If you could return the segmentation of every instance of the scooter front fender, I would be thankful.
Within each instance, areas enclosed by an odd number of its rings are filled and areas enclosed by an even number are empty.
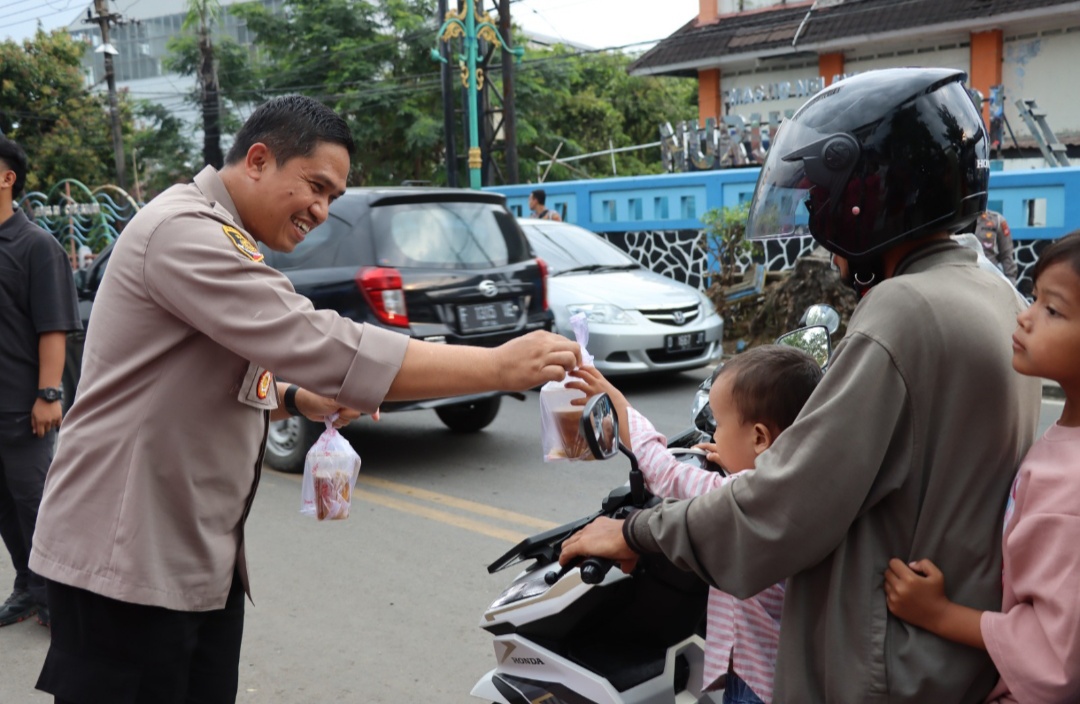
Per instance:
[[[470,695],[493,704],[513,704],[508,698],[504,697],[494,683],[494,679],[497,671],[493,669],[481,677],[471,690]]]

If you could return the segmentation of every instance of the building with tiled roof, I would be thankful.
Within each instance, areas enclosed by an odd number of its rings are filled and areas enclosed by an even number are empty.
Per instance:
[[[1035,99],[1058,139],[1068,145],[1070,157],[1080,153],[1080,78],[1068,67],[1080,64],[1080,2],[1069,0],[826,0],[792,2],[783,0],[700,0],[699,15],[637,59],[630,68],[634,75],[695,76],[699,81],[699,119],[740,116],[748,122],[768,124],[798,108],[811,94],[842,76],[878,68],[905,66],[939,66],[965,70],[969,76],[969,87],[988,99],[994,86],[1003,86],[1005,118],[1016,140],[1003,130],[1002,145],[1006,151],[1034,153],[1034,141],[1015,104],[1018,99]],[[989,122],[989,100],[983,112]]]

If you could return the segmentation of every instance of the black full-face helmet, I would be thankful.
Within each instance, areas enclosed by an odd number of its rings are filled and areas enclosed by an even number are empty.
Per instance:
[[[986,207],[989,170],[987,139],[981,117],[964,87],[965,72],[948,69],[901,68],[872,71],[847,78],[819,92],[782,124],[761,170],[749,214],[747,233],[752,240],[810,233],[824,248],[849,260],[855,269],[874,271],[883,251],[902,241],[944,232],[953,233],[972,223]]]

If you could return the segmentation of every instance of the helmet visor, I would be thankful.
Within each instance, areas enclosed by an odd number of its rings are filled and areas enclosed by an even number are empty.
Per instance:
[[[807,176],[802,158],[796,157],[785,160],[784,157],[795,152],[802,146],[817,143],[828,136],[791,119],[786,119],[782,124],[770,148],[759,176],[750,208],[746,229],[747,237],[752,240],[809,235],[809,213],[810,190],[815,186]]]

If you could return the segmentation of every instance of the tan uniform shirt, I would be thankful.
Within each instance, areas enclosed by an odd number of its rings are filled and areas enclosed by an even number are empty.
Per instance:
[[[773,701],[803,704],[981,703],[997,678],[987,653],[948,641],[889,615],[882,580],[890,558],[931,559],[942,569],[950,599],[983,610],[1000,610],[1002,589],[1001,532],[1006,496],[1020,461],[1033,439],[1040,411],[1041,382],[1012,370],[1011,336],[1021,304],[1013,289],[1000,277],[978,268],[972,251],[947,241],[915,252],[902,262],[895,276],[872,289],[858,305],[827,372],[794,423],[756,461],[756,472],[691,501],[672,502],[634,514],[625,526],[631,543],[641,552],[661,552],[722,590],[744,598],[788,576]]]
[[[375,411],[400,368],[409,337],[347,320],[332,311],[315,310],[309,300],[295,293],[287,277],[264,264],[217,172],[208,167],[189,185],[174,186],[137,214],[120,236],[95,301],[87,336],[78,396],[63,425],[58,451],[48,475],[34,538],[30,568],[47,578],[123,601],[191,612],[223,608],[235,570],[248,585],[244,548],[244,524],[257,486],[270,410],[277,406],[272,372],[357,410]]]

